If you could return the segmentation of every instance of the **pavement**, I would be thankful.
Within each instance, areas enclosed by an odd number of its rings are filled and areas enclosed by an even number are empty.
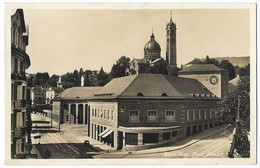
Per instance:
[[[60,128],[60,132],[57,131],[59,127],[58,123],[53,120],[52,124],[53,128],[46,128],[46,132],[42,134],[42,138],[40,143],[44,145],[57,144],[59,149],[68,148],[72,149],[79,154],[83,151],[77,150],[85,147],[81,146],[85,140],[89,140],[90,143],[93,149],[85,149],[85,158],[104,158],[109,157],[121,158],[126,157],[130,155],[135,156],[139,156],[137,155],[144,156],[154,154],[162,154],[166,152],[172,152],[184,149],[197,143],[207,138],[216,134],[225,136],[230,133],[229,129],[226,129],[226,126],[219,126],[209,129],[197,134],[185,138],[171,145],[167,146],[141,150],[135,151],[118,151],[113,148],[98,141],[94,140],[87,136],[87,125],[76,125],[62,124]],[[50,121],[50,118],[35,114],[32,114],[32,120],[39,120]],[[64,156],[61,156],[61,158],[71,157],[72,158],[79,158],[75,155],[70,155],[66,156],[63,152]],[[47,146],[43,147],[42,145],[44,151]],[[227,145],[230,142],[225,142]]]

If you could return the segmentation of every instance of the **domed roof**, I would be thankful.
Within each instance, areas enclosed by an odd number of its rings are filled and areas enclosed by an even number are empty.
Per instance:
[[[161,51],[161,49],[159,43],[156,42],[154,38],[155,37],[153,33],[152,33],[150,41],[145,44],[144,49],[145,51],[150,50],[154,50]]]

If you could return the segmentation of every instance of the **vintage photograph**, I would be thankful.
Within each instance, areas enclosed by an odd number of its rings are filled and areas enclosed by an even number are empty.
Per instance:
[[[151,159],[164,159],[173,162],[184,158],[179,164],[189,164],[183,161],[206,159],[208,164],[222,163],[227,159],[231,159],[228,164],[256,164],[256,99],[254,91],[256,80],[256,45],[255,40],[256,14],[256,4],[230,4],[225,6],[209,4],[200,5],[154,4],[139,4],[96,5],[90,4],[66,5],[26,4],[20,5],[6,4],[6,46],[9,51],[5,56],[7,61],[6,67],[8,88],[7,95],[9,101],[6,105],[6,155],[8,163],[23,161],[23,163],[42,160],[56,161],[57,165],[62,165],[63,160],[70,159],[84,161],[95,160],[100,163],[115,159],[126,159],[128,163],[141,159],[149,163]]]

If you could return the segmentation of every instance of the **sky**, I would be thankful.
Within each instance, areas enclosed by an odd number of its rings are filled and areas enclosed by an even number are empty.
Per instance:
[[[136,58],[144,58],[143,50],[145,45],[149,40],[153,29],[156,41],[161,45],[161,56],[165,59],[166,49],[166,24],[170,19],[170,11],[172,11],[172,18],[177,26],[177,65],[185,64],[195,58],[205,58],[207,54],[211,57],[244,56],[250,56],[250,18],[248,9],[165,9],[161,10],[157,9],[153,10],[149,9],[143,10],[104,10],[84,9],[78,10],[50,9],[24,9],[25,24],[29,26],[29,44],[26,49],[31,61],[31,65],[27,71],[28,73],[47,72],[51,75],[54,74],[61,75],[67,72],[72,72],[76,69],[91,70],[99,70],[102,66],[106,72],[110,72],[112,65],[122,56],[126,56],[131,59]]]

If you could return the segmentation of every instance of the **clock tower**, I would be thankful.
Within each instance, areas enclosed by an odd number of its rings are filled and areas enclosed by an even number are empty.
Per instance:
[[[171,17],[169,22],[166,26],[166,61],[168,62],[169,68],[175,68],[177,67],[176,58],[177,54],[176,49],[176,25],[173,21],[172,18],[172,14],[171,12]]]

